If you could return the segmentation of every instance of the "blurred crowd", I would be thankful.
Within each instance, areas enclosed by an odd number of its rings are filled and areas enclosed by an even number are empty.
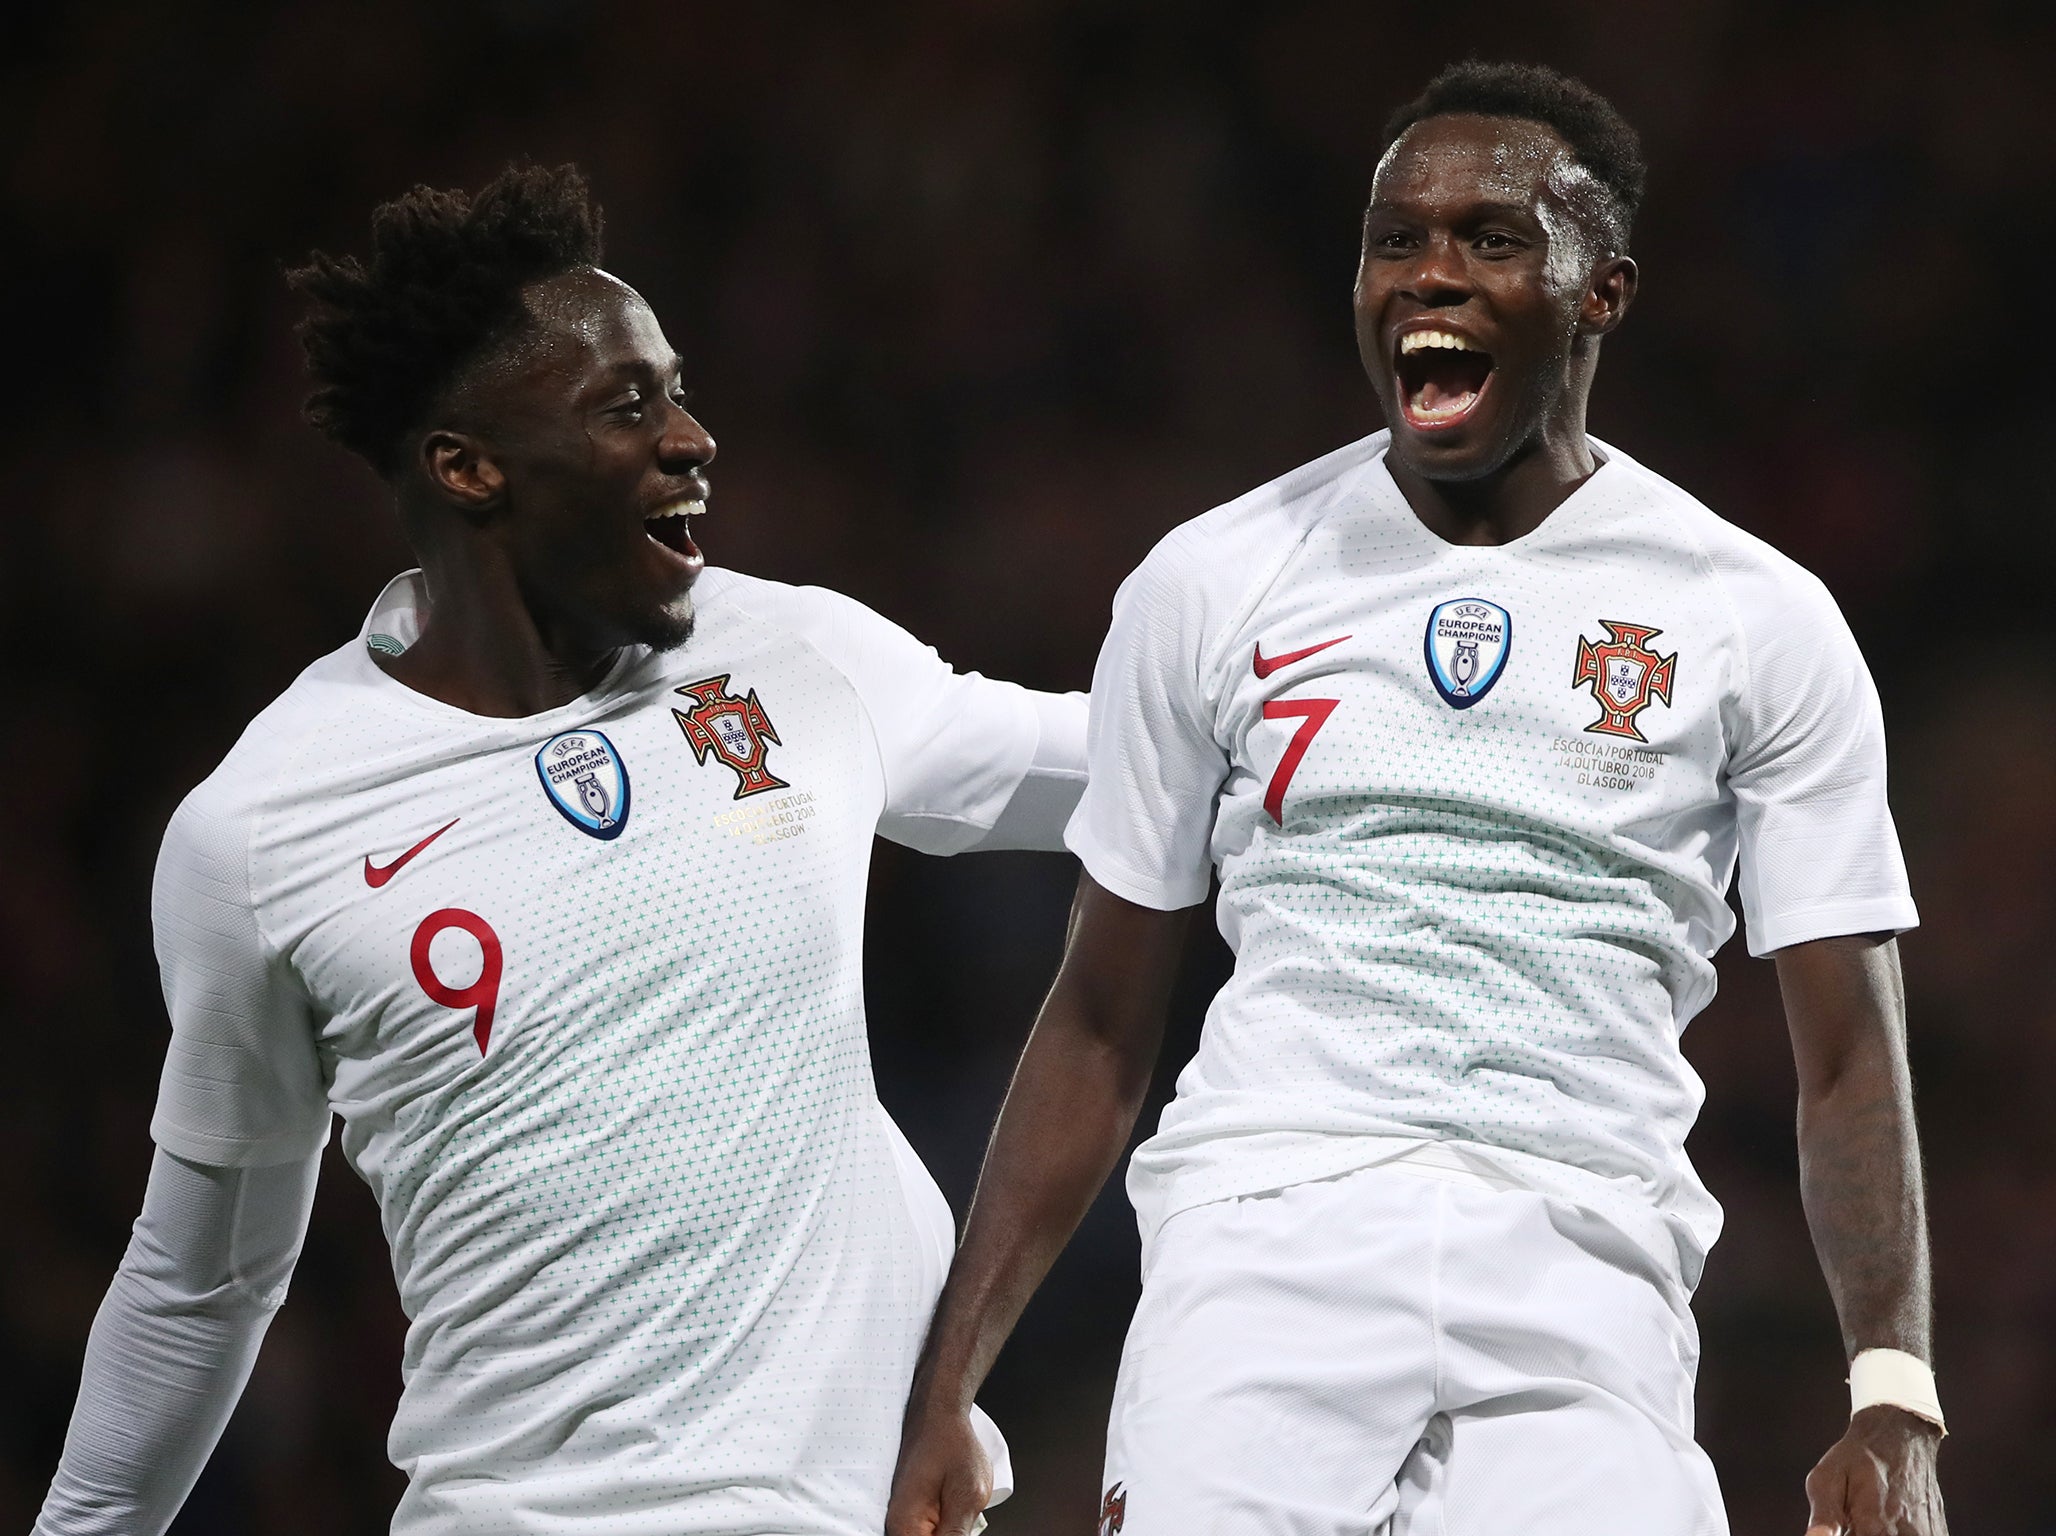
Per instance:
[[[0,23],[0,262],[15,361],[0,376],[0,690],[11,749],[0,850],[0,1527],[27,1530],[57,1456],[87,1329],[140,1200],[164,1025],[147,928],[148,873],[170,809],[301,666],[350,637],[381,582],[408,562],[379,484],[298,420],[303,383],[280,266],[313,247],[360,248],[370,206],[416,182],[474,186],[511,156],[583,164],[607,208],[609,261],[663,316],[720,450],[703,542],[714,562],[858,595],[967,666],[1046,687],[1085,687],[1115,585],[1166,528],[1378,424],[1348,323],[1358,217],[1383,117],[1443,64],[1468,53],[1550,61],[1611,94],[1643,132],[1654,172],[1639,231],[1643,294],[1601,368],[1593,429],[1818,571],[1842,602],[1878,674],[1894,748],[1893,797],[1925,922],[1904,944],[1934,1222],[1947,1489],[1957,1529],[2001,1536],[2056,1528],[2056,734],[2049,376],[2041,371],[2056,160],[2040,5],[1553,0],[1422,9],[1337,0],[928,0],[872,6],[687,0],[297,0],[293,3],[26,6]],[[1802,1528],[1801,1478],[1846,1414],[1840,1342],[1798,1207],[1790,1065],[1771,971],[1736,940],[1717,1000],[1686,1037],[1709,1098],[1692,1150],[1729,1217],[1701,1292],[1701,1423],[1739,1531]],[[935,861],[880,847],[868,948],[879,1090],[961,1210],[1008,1070],[1053,964],[1076,867],[1052,854]],[[176,1531],[323,1536],[383,1530],[399,1483],[382,1455],[403,1327],[371,1201],[333,1161],[298,1278],[223,1447]],[[986,1394],[1013,1439],[1023,1488],[997,1536],[1090,1531],[1104,1411],[1136,1274],[1134,1227],[1116,1189],[1102,1199]],[[1161,1092],[1227,962],[1217,943],[1192,957]]]

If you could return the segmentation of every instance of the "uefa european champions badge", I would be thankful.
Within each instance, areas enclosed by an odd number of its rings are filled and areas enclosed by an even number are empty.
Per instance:
[[[1509,613],[1501,606],[1475,597],[1442,602],[1430,612],[1424,638],[1425,658],[1430,678],[1441,697],[1454,709],[1468,709],[1486,695],[1502,675],[1510,655],[1512,626]]]
[[[587,729],[564,732],[548,740],[535,754],[536,769],[547,796],[559,812],[579,830],[599,839],[612,840],[624,830],[630,807],[630,785],[625,765],[610,741],[598,731]]]

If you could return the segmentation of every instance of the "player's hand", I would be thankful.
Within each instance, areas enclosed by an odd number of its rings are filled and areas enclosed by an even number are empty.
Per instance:
[[[966,1414],[939,1413],[908,1416],[887,1511],[886,1536],[970,1536],[983,1526],[982,1514],[992,1493],[992,1466]]]
[[[1924,1420],[1889,1405],[1876,1405],[1857,1412],[1843,1438],[1830,1449],[1805,1480],[1810,1510],[1808,1536],[1946,1536],[1947,1526],[1935,1470],[1941,1430]]]

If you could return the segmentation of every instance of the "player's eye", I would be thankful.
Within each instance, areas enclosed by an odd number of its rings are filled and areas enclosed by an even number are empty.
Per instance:
[[[1475,249],[1489,252],[1511,252],[1519,249],[1521,242],[1505,231],[1486,231],[1478,236],[1474,242]]]
[[[611,417],[628,422],[640,421],[644,410],[644,400],[639,392],[633,392],[615,400],[605,408],[605,413]]]

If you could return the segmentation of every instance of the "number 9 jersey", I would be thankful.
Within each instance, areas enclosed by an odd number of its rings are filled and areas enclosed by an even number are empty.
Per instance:
[[[152,909],[173,1037],[152,1132],[166,1150],[208,1165],[253,1166],[307,1157],[340,1119],[343,1152],[377,1197],[409,1326],[391,1456],[410,1475],[395,1530],[781,1531],[876,1536],[912,1366],[953,1244],[948,1208],[875,1099],[862,1006],[863,903],[874,833],[938,854],[975,846],[1054,846],[1082,780],[1083,703],[954,672],[926,646],[846,597],[709,570],[696,587],[697,633],[671,653],[631,648],[587,696],[522,720],[476,717],[399,685],[371,657],[413,641],[427,597],[415,572],[387,588],[357,641],[312,666],[262,715],[173,818],[159,862]]]

